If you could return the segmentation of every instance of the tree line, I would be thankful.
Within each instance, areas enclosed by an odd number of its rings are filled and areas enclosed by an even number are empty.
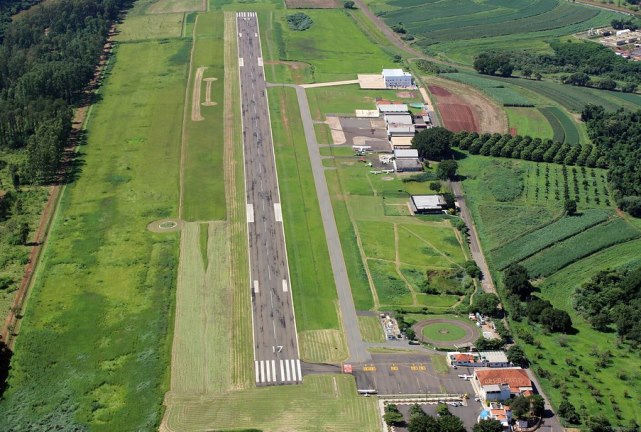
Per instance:
[[[641,217],[641,148],[638,144],[641,140],[641,111],[633,112],[625,112],[621,110],[614,112],[606,113],[602,106],[586,105],[582,113],[581,119],[586,123],[588,134],[599,154],[603,154],[609,168],[608,178],[619,207],[636,217]]]
[[[12,21],[12,17],[21,11],[27,9],[32,6],[38,3],[41,0],[3,0],[0,4],[0,42],[2,41],[5,27],[9,25]]]
[[[593,167],[607,167],[608,163],[607,159],[601,155],[596,147],[591,144],[580,145],[556,142],[549,139],[533,138],[528,136],[494,133],[479,134],[475,132],[464,132],[453,133],[451,145],[472,154],[528,160],[533,161]]]
[[[26,152],[25,161],[18,168],[20,182],[39,183],[51,181],[57,172],[64,147],[70,132],[72,108],[81,98],[83,89],[92,78],[111,24],[115,20],[122,9],[130,5],[131,0],[60,0],[35,6],[27,13],[5,26],[0,49],[0,150]]]

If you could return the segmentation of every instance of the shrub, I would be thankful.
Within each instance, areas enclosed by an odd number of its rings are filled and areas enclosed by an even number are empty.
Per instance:
[[[307,14],[300,12],[286,16],[287,23],[291,30],[298,31],[303,31],[309,29],[313,23],[313,20]]]

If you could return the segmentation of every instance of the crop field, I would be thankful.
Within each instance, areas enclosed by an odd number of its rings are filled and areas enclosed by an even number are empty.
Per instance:
[[[549,122],[553,129],[555,138],[562,138],[555,141],[573,144],[579,144],[580,133],[576,126],[575,122],[569,117],[558,107],[543,107],[539,109]]]
[[[60,425],[78,429],[89,427],[95,430],[152,430],[159,422],[159,408],[168,383],[169,348],[178,250],[178,233],[154,234],[145,229],[152,220],[178,215],[180,132],[187,67],[186,61],[170,61],[190,43],[182,40],[118,45],[117,60],[101,91],[103,99],[94,107],[88,127],[88,144],[79,148],[83,172],[75,183],[66,187],[46,244],[17,342],[7,391],[1,404],[0,430],[51,430]]]
[[[331,267],[313,179],[295,91],[290,88],[275,88],[268,91],[279,183],[283,209],[283,214],[298,331],[339,328],[338,317],[335,310],[336,290],[332,273],[328,271]]]
[[[402,22],[407,31],[416,37],[418,45],[424,47],[443,42],[513,36],[518,36],[526,28],[528,33],[545,33],[551,31],[562,31],[564,35],[574,33],[567,28],[581,27],[589,28],[595,18],[605,15],[610,19],[614,14],[574,4],[570,4],[556,0],[526,0],[508,4],[504,3],[443,0],[434,2],[418,1],[410,2],[369,0],[368,5],[384,19],[389,26]],[[429,7],[424,6],[429,2]]]
[[[449,73],[447,74],[442,74],[442,76],[480,89],[489,96],[506,107],[530,107],[535,106],[530,99],[516,91],[508,84],[477,75],[466,73]]]
[[[499,248],[491,251],[494,263],[498,269],[502,270],[511,264],[522,260],[545,248],[549,247],[561,241],[571,237],[587,229],[604,222],[614,215],[611,210],[589,209],[576,216],[566,216],[537,230],[528,233],[509,242],[504,244]]]
[[[187,108],[185,112],[183,143],[184,147],[182,205],[182,218],[191,221],[223,220],[226,216],[223,156],[223,129],[220,125],[224,114],[223,91],[225,84],[223,58],[223,13],[208,13],[199,15],[196,22],[196,30],[189,90],[187,97]],[[188,57],[189,52],[180,53]]]
[[[285,12],[276,11],[263,14],[260,21],[263,40],[267,46],[263,47],[265,59],[270,62],[279,61],[294,61],[312,66],[309,82],[323,82],[356,79],[357,73],[380,73],[381,66],[391,64],[392,57],[370,41],[344,10],[309,10],[304,12],[314,20],[312,26],[307,31],[292,31],[285,22]],[[281,68],[266,67],[267,80],[274,82],[293,82],[291,74]],[[336,32],[335,28],[340,28],[341,32]],[[344,44],[347,39],[350,44]]]
[[[619,343],[615,334],[595,331],[582,317],[575,314],[573,307],[574,291],[599,271],[641,264],[641,240],[635,240],[610,247],[566,267],[549,277],[539,286],[541,297],[547,299],[556,307],[565,310],[571,315],[576,334],[567,337],[546,333],[526,322],[512,323],[512,327],[530,332],[538,346],[523,344],[526,353],[533,362],[532,369],[539,372],[541,383],[556,408],[562,400],[569,400],[577,409],[582,418],[602,414],[610,418],[614,424],[627,425],[630,419],[638,419],[640,413],[637,395],[641,389],[641,379],[635,371],[638,367],[638,355],[628,347]],[[598,366],[595,351],[604,352],[611,352],[611,361],[604,367]],[[615,406],[621,411],[621,421],[614,418]],[[541,376],[541,371],[550,373],[550,375]],[[582,379],[588,374],[590,379]]]
[[[613,245],[639,237],[641,233],[638,229],[621,219],[616,219],[610,222],[598,225],[545,249],[522,262],[532,277],[547,276],[580,259]]]
[[[534,138],[549,139],[553,139],[556,141],[563,142],[564,135],[559,137],[555,134],[556,130],[551,124],[541,113],[538,109],[530,108],[506,107],[505,110],[508,117],[508,122],[511,133],[526,136],[530,136]]]
[[[258,429],[262,430],[329,431],[341,431],[356,430],[366,432],[380,431],[380,424],[376,398],[365,398],[357,394],[354,378],[348,375],[308,375],[302,385],[290,386],[275,386],[264,388],[256,388],[213,396],[200,396],[184,401],[180,407],[170,408],[167,414],[168,421],[163,426],[163,432],[178,431]]]

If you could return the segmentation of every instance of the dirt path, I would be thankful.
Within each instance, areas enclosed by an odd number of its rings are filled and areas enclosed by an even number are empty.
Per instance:
[[[308,84],[304,84],[300,85],[301,87],[306,88],[328,87],[333,86],[347,85],[354,84],[358,84],[360,80],[344,80],[346,81],[341,81],[327,82]]]
[[[199,67],[196,72],[194,82],[192,97],[192,102],[191,121],[202,121],[205,119],[201,114],[200,109],[201,91],[203,75],[207,67]],[[193,53],[193,45],[192,47],[192,55]],[[191,69],[191,61],[190,63],[190,71]],[[194,25],[194,30],[196,27]],[[195,38],[194,43],[195,45]]]

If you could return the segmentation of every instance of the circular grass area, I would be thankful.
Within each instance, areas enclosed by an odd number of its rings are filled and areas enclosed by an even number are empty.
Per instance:
[[[422,329],[422,334],[425,338],[433,341],[446,342],[457,341],[463,339],[466,335],[466,329],[451,322],[444,323],[440,323],[432,323],[425,325]]]

